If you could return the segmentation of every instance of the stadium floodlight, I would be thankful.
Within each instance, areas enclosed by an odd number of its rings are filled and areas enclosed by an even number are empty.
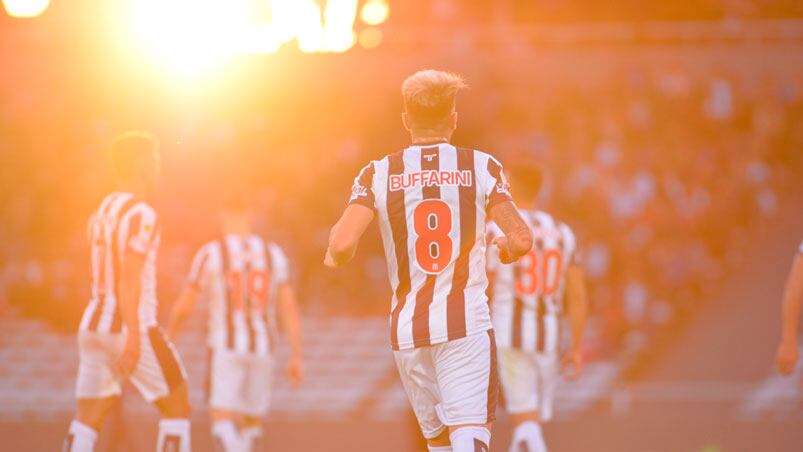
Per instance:
[[[387,20],[390,10],[387,0],[368,0],[363,6],[360,12],[360,17],[363,22],[368,25],[375,26],[379,25]]]
[[[6,11],[10,16],[18,18],[29,18],[38,16],[44,12],[49,6],[51,0],[1,0]]]

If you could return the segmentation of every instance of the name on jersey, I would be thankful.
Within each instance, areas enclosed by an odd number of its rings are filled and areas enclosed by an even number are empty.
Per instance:
[[[389,185],[390,191],[394,191],[403,190],[415,187],[446,186],[463,186],[468,187],[473,185],[473,173],[469,170],[426,170],[422,171],[393,175],[389,176]]]

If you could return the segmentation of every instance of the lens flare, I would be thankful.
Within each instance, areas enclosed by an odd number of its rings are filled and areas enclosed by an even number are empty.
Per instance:
[[[363,22],[368,25],[375,26],[382,24],[386,21],[390,13],[390,9],[386,0],[368,0],[363,6],[360,12],[360,17]]]
[[[383,35],[382,31],[376,28],[371,27],[365,29],[360,32],[359,38],[359,42],[362,47],[366,49],[374,49],[380,45],[383,39]]]
[[[6,11],[10,16],[18,18],[28,18],[35,17],[43,13],[49,6],[51,0],[3,0],[2,2]]]

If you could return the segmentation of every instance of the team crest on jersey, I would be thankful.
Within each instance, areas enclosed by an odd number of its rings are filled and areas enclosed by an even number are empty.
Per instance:
[[[473,182],[473,175],[471,170],[426,170],[417,172],[389,175],[389,187],[390,191],[394,191],[403,190],[416,187],[445,186],[472,186]]]

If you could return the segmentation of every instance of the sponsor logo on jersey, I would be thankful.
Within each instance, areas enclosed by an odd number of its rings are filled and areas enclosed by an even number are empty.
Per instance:
[[[427,170],[423,171],[394,175],[390,175],[389,179],[390,191],[394,191],[403,190],[415,187],[444,186],[472,186],[473,182],[473,173],[469,170]]]
[[[509,183],[508,183],[504,180],[496,184],[496,189],[497,193],[505,194],[510,195],[509,191],[510,187]]]
[[[350,202],[355,200],[361,197],[367,197],[368,195],[368,191],[367,187],[358,184],[354,184],[352,188],[352,194],[350,198]]]

